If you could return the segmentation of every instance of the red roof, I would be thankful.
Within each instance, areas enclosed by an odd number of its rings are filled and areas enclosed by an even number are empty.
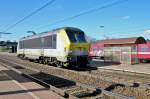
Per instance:
[[[146,40],[142,37],[134,37],[130,38],[124,38],[114,39],[100,40],[97,42],[102,43],[107,45],[108,43],[108,45],[119,44],[142,44],[146,43]]]

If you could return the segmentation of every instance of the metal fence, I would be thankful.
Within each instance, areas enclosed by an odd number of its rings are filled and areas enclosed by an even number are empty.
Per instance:
[[[139,62],[138,57],[137,46],[119,46],[117,47],[105,47],[104,52],[104,54],[105,60],[109,60],[113,62],[116,62],[126,64],[134,64]]]

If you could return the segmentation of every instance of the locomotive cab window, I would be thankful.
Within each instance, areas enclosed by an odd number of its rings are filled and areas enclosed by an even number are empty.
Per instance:
[[[76,43],[80,42],[81,43],[85,43],[86,41],[85,36],[83,31],[78,30],[66,29],[66,32],[71,42]]]

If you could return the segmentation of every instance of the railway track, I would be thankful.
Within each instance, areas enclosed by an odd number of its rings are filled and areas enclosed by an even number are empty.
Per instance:
[[[105,78],[106,81],[107,79],[117,83],[120,83],[131,86],[135,84],[133,83],[139,84],[139,86],[146,86],[150,88],[150,74],[139,73],[127,71],[116,70],[112,69],[107,69],[101,68],[103,69],[97,69],[96,71],[95,67],[87,67],[92,69],[91,70],[89,69],[83,68],[75,69],[78,71],[82,71],[82,70],[86,72],[86,73],[94,76],[94,75],[96,76],[97,75],[101,76]],[[117,79],[119,80],[116,80]]]
[[[24,76],[31,79],[40,84],[44,86],[57,93],[66,98],[73,99],[77,99],[81,98],[86,99],[134,99],[134,97],[130,97],[116,93],[96,87],[83,84],[78,83],[74,81],[57,76],[53,75],[47,74],[38,70],[31,68],[27,68],[21,64],[19,64],[2,59],[0,59],[1,65],[2,65]]]
[[[141,84],[145,84],[149,85],[150,83],[150,76],[149,74],[139,73],[127,71],[123,71],[110,69],[98,69],[94,67],[90,67],[86,68],[73,68],[70,70],[71,69],[67,70],[73,72],[75,71],[86,74],[86,75],[90,75],[88,74],[95,76],[99,75],[99,77],[100,75],[103,80],[103,77],[106,81],[107,79],[108,77],[108,81],[109,81],[113,80],[111,81],[117,83],[130,84],[137,83]],[[34,66],[32,65],[39,65],[36,67],[41,67],[42,64],[38,64],[33,62],[32,63],[26,60],[24,61],[19,59],[15,56],[10,55],[6,55],[0,54],[1,57],[5,59],[9,59],[9,60],[17,62],[22,64],[23,62],[23,64],[26,63],[32,67],[35,68],[33,67],[37,68]],[[62,71],[66,71],[64,69],[60,68]],[[54,69],[55,69],[55,67],[51,67]],[[43,66],[47,67],[46,65]],[[58,69],[57,67],[56,70]],[[43,68],[44,70],[44,67]]]
[[[149,80],[147,77],[143,76],[140,77],[137,75],[134,76],[122,73],[122,74],[119,73],[96,70],[83,70],[83,67],[82,69],[74,70],[59,68],[47,65],[37,63],[33,62],[29,62],[28,60],[22,60],[14,56],[6,55],[0,55],[0,58],[5,59],[8,61],[11,61],[15,63],[21,64],[27,68],[32,68],[37,69],[45,73],[49,74],[56,75],[63,78],[64,77],[71,80],[81,83],[90,85],[100,87],[108,91],[128,96],[133,96],[137,98],[135,99],[150,99],[150,87]],[[143,83],[143,84],[141,83],[142,81]]]

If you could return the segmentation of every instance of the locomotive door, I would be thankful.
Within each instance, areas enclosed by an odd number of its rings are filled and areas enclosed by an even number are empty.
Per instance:
[[[41,46],[42,46],[41,51],[41,56],[44,56],[44,38],[41,38],[41,43],[42,41]]]

